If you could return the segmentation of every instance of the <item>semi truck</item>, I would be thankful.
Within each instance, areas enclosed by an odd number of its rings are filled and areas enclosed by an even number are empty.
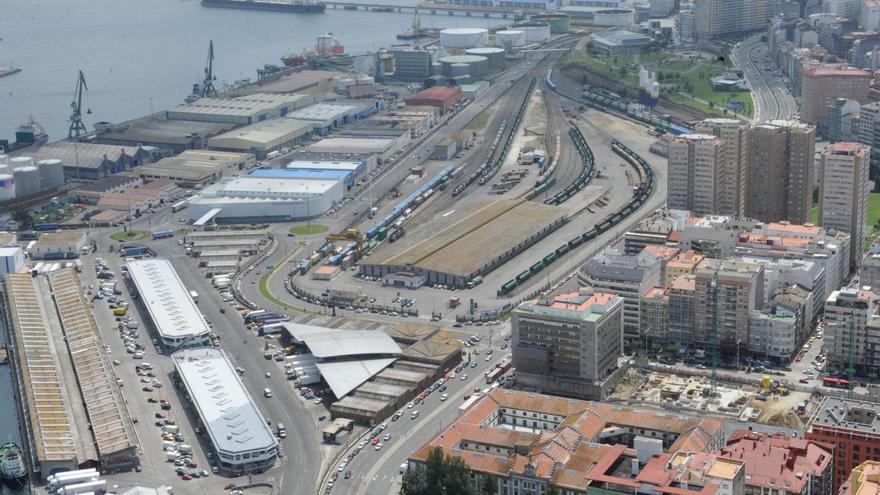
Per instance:
[[[54,489],[69,484],[73,484],[96,480],[99,478],[99,474],[97,470],[93,468],[89,469],[86,469],[70,471],[65,471],[56,473],[47,477],[47,483],[49,488]]]
[[[148,247],[144,246],[131,246],[133,247],[122,248],[119,252],[121,257],[130,257],[134,258],[148,256],[152,256],[154,253]]]
[[[58,490],[56,491],[56,495],[74,495],[98,493],[103,493],[106,486],[106,480],[97,479],[99,480],[89,481],[81,483],[63,486]]]
[[[173,237],[173,231],[169,230],[159,230],[161,231],[156,231],[152,232],[152,237],[154,240],[157,239],[161,239]]]

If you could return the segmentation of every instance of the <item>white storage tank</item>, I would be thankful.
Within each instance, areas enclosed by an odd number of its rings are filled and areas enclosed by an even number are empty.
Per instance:
[[[525,32],[520,30],[503,30],[495,32],[496,45],[506,49],[509,47],[519,47],[526,44]]]
[[[46,159],[38,162],[37,165],[39,171],[41,182],[41,188],[46,189],[55,188],[64,185],[65,181],[63,162],[57,159]]]
[[[15,194],[14,177],[10,174],[4,173],[0,175],[0,202],[10,201],[16,198]]]
[[[24,198],[36,194],[40,192],[40,176],[37,167],[31,166],[24,166],[13,169],[13,174],[15,189],[15,194],[17,198]]]
[[[33,166],[34,162],[33,163],[33,158],[25,156],[10,158],[8,164],[11,169],[15,169],[20,167]]]
[[[629,27],[635,24],[635,11],[628,9],[609,9],[597,11],[594,14],[593,24],[596,26],[611,27],[620,27],[624,28]]]
[[[503,67],[505,60],[505,51],[503,48],[493,47],[478,47],[465,50],[465,54],[486,57],[488,60],[490,70]]]
[[[543,43],[549,41],[550,37],[550,28],[548,24],[538,23],[522,23],[513,25],[512,27],[525,33],[525,40],[526,44],[539,43]]]
[[[440,45],[447,48],[452,48],[463,49],[488,45],[488,30],[483,28],[449,28],[440,31]]]

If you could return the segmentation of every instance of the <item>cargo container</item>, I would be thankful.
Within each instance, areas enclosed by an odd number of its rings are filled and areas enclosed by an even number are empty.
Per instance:
[[[135,258],[145,256],[149,256],[153,255],[152,250],[145,246],[139,246],[135,247],[131,247],[120,249],[119,254],[123,257],[131,257]]]
[[[64,486],[57,491],[56,490],[56,495],[79,495],[97,493],[104,493],[106,485],[106,480],[97,479],[99,480],[89,481],[77,484],[68,485]]]
[[[81,483],[87,481],[93,481],[99,479],[99,474],[97,470],[93,468],[89,469],[86,469],[70,471],[64,471],[56,473],[47,477],[47,483],[49,488],[56,488],[68,484],[72,484]]]

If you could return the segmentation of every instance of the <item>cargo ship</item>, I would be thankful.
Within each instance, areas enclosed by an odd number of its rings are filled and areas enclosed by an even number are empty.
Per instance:
[[[332,33],[326,33],[318,36],[314,50],[310,50],[299,54],[293,53],[280,57],[283,64],[288,67],[299,67],[307,64],[309,58],[329,58],[341,56],[345,54],[345,47],[337,41]]]
[[[16,129],[15,136],[15,141],[11,143],[5,139],[0,139],[0,152],[7,153],[29,147],[38,147],[48,143],[48,136],[44,128],[36,121],[31,117],[28,121],[22,124]]]
[[[287,1],[283,0],[201,0],[201,5],[207,7],[234,8],[241,9],[296,13],[323,13],[326,8],[326,4],[322,2],[306,2],[298,0]]]
[[[23,477],[27,474],[27,470],[21,450],[18,445],[12,442],[8,442],[0,446],[0,476],[5,479],[10,480],[17,480]]]

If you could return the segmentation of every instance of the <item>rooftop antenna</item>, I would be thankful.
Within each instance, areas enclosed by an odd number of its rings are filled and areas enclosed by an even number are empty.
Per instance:
[[[82,120],[82,102],[83,92],[88,90],[82,70],[79,69],[74,98],[71,104],[71,112],[69,120],[70,124],[68,137],[71,138],[77,137],[88,132],[86,127]],[[87,114],[92,114],[91,110],[87,109]]]

